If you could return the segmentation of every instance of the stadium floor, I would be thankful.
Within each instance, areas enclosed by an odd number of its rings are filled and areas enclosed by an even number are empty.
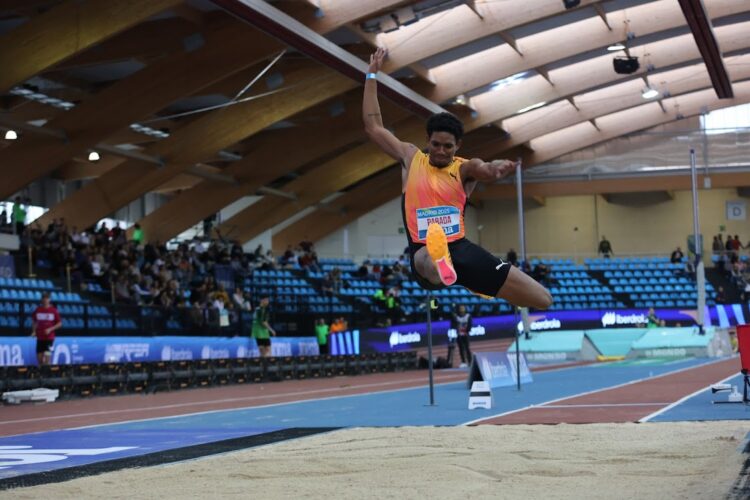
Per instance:
[[[436,374],[435,406],[429,406],[425,372],[407,372],[224,387],[142,395],[62,401],[51,405],[3,407],[0,433],[0,490],[56,482],[123,469],[177,462],[352,428],[400,428],[406,426],[462,426],[476,424],[521,424],[667,422],[749,419],[750,413],[745,405],[714,405],[709,385],[724,381],[739,385],[738,358],[718,359],[650,360],[646,362],[621,362],[559,367],[533,372],[534,381],[517,392],[514,387],[494,390],[492,410],[467,410],[466,371],[447,369]]]

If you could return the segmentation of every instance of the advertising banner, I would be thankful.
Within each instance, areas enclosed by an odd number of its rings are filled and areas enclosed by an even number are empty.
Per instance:
[[[52,354],[52,364],[87,364],[190,360],[207,359],[224,359],[258,357],[260,355],[255,339],[244,337],[113,337],[74,337],[58,336],[55,341]],[[36,365],[36,340],[31,337],[0,337],[0,366],[13,366]],[[304,356],[317,355],[319,351],[316,339],[312,337],[272,337],[272,356]]]
[[[13,256],[9,255],[0,255],[0,277],[9,278],[16,278],[15,270],[15,266]]]
[[[471,388],[473,382],[480,381],[488,382],[490,388],[502,387],[515,385],[517,380],[516,354],[509,352],[485,352],[483,353],[474,353],[467,383],[467,388]],[[531,373],[526,362],[525,356],[522,352],[519,357],[520,361],[520,375],[522,384],[533,382]]]
[[[531,332],[571,330],[633,328],[639,326],[645,326],[648,322],[648,309],[603,309],[601,310],[578,310],[530,312],[529,316]],[[362,353],[381,352],[394,352],[427,347],[427,323],[411,323],[382,328],[369,328],[361,331],[359,338]],[[521,319],[512,314],[507,315],[473,318],[473,326],[469,334],[472,340],[508,338],[515,336],[515,331],[522,331]],[[707,307],[704,326],[714,326],[727,327],[745,323],[745,318],[750,318],[747,304],[732,304]],[[655,314],[660,320],[664,320],[669,327],[696,325],[696,311],[689,309],[656,309]],[[433,321],[432,326],[433,346],[444,346],[455,340],[456,333],[450,326],[449,321]]]

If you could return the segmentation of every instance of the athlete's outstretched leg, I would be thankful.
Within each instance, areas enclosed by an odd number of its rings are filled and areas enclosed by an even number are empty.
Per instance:
[[[414,265],[417,273],[431,283],[435,285],[440,285],[442,282],[436,266],[432,260],[428,252],[426,247],[422,247],[418,251],[414,253]]]
[[[537,309],[546,309],[551,306],[553,301],[552,296],[546,288],[529,276],[520,270],[511,266],[506,279],[504,283],[498,292],[497,297],[502,298],[514,305],[520,307],[531,307]]]
[[[457,280],[457,275],[453,265],[449,249],[446,235],[441,225],[433,223],[428,226],[426,240],[426,248],[436,268],[442,284],[449,286],[453,285]]]

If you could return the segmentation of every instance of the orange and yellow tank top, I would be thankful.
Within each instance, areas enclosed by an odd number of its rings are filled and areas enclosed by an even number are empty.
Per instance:
[[[467,199],[460,173],[460,167],[466,160],[457,156],[449,166],[440,169],[429,164],[429,154],[417,151],[411,163],[404,192],[404,218],[411,241],[417,243],[425,243],[427,230],[430,223],[437,223],[442,226],[449,242],[455,241],[464,237],[464,208]]]

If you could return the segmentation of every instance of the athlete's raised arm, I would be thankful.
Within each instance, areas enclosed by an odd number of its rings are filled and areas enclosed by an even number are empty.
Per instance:
[[[476,181],[489,183],[500,179],[514,172],[516,167],[516,163],[509,160],[495,160],[491,162],[486,162],[480,159],[475,158],[464,162],[461,166],[461,175],[464,182]]]
[[[407,169],[417,149],[413,144],[403,142],[394,136],[383,124],[377,93],[377,73],[381,68],[386,52],[384,48],[378,48],[375,53],[371,55],[369,68],[365,84],[363,102],[363,119],[365,130],[369,138],[374,142],[387,154],[400,162]]]

